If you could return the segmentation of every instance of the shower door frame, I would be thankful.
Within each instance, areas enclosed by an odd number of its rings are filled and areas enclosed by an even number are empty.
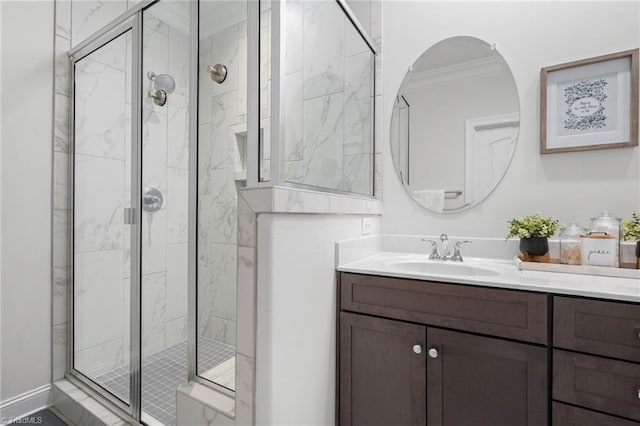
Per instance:
[[[93,35],[69,52],[70,74],[69,143],[69,209],[70,213],[69,222],[68,269],[70,288],[68,296],[67,367],[66,377],[96,398],[100,399],[140,424],[142,414],[141,399],[141,241],[142,205],[141,195],[142,181],[142,136],[141,132],[142,114],[142,11],[160,0],[146,0],[119,17],[115,21]],[[124,226],[131,226],[130,287],[130,317],[129,324],[130,336],[129,359],[129,403],[122,400],[74,367],[74,314],[75,308],[74,291],[74,206],[75,190],[74,183],[75,155],[75,63],[131,30],[131,154],[131,219]]]

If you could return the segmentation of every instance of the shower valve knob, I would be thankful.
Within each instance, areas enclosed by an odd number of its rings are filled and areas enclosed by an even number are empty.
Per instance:
[[[211,75],[212,80],[219,84],[223,83],[226,79],[228,71],[226,66],[222,64],[214,64],[216,65],[208,66],[208,70]]]
[[[152,187],[148,187],[144,189],[142,203],[142,207],[144,211],[150,212],[154,212],[158,210],[162,207],[163,202],[163,198],[162,193],[157,189]]]

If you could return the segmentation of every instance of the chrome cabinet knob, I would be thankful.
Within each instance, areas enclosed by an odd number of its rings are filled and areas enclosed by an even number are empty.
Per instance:
[[[637,396],[639,400],[640,398],[640,389],[637,390]]]
[[[421,345],[417,344],[413,346],[413,352],[417,354],[418,354],[422,353],[422,349]]]
[[[428,349],[428,353],[429,357],[434,359],[438,357],[439,355],[439,353],[436,347]]]

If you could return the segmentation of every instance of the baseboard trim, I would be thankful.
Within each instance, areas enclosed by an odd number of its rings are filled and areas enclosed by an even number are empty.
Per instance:
[[[47,384],[34,389],[1,402],[0,403],[0,425],[4,425],[17,418],[19,418],[32,413],[46,407],[49,402],[51,389],[51,385]]]

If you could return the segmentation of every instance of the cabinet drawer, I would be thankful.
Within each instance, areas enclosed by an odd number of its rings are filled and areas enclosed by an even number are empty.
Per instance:
[[[554,331],[553,344],[558,347],[634,361],[640,363],[640,305],[636,305],[616,302],[610,302],[564,297],[554,297]]]
[[[546,344],[548,340],[547,317],[548,296],[536,293],[414,280],[345,273],[341,273],[341,309],[351,311],[480,333],[526,341]]]
[[[556,402],[553,402],[552,415],[553,421],[552,426],[639,426],[640,424],[636,422],[576,407]]]
[[[553,353],[553,399],[640,421],[640,364],[614,360],[555,349]]]

